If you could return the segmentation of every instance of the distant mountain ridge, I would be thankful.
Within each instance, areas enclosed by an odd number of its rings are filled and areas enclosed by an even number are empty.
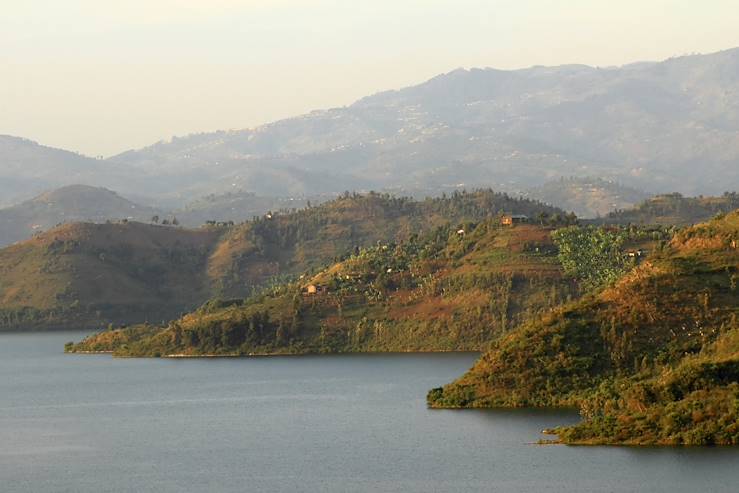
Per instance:
[[[649,198],[650,194],[637,189],[625,186],[613,181],[609,181],[598,178],[580,178],[568,177],[548,182],[542,185],[528,190],[524,195],[531,198],[545,202],[575,213],[579,218],[592,218],[605,215],[613,211],[627,209]]]
[[[156,209],[140,205],[122,197],[113,191],[100,187],[93,187],[85,185],[71,185],[44,193],[32,199],[8,208],[0,209],[0,247],[27,238],[32,234],[51,228],[61,223],[80,222],[103,222],[114,219],[126,219],[148,221],[153,215],[160,214]]]
[[[48,191],[28,200],[6,208],[0,208],[0,247],[29,238],[33,235],[63,223],[85,222],[100,223],[108,221],[130,220],[149,223],[154,218],[169,222],[175,219],[178,224],[188,227],[198,227],[209,221],[239,223],[270,211],[291,210],[304,207],[308,203],[319,204],[330,197],[312,197],[312,201],[305,198],[266,197],[246,192],[231,192],[220,195],[210,195],[190,202],[184,208],[175,210],[140,204],[126,198],[107,188],[75,184]]]
[[[726,192],[722,195],[715,197],[685,197],[678,193],[658,195],[642,202],[632,208],[624,210],[616,210],[599,219],[598,223],[623,224],[630,223],[637,224],[688,225],[705,221],[721,214],[727,214],[739,208],[739,192]]]
[[[604,69],[582,66],[541,67],[512,71],[488,69],[457,70],[434,78],[422,84],[361,99],[348,107],[319,111],[248,130],[193,135],[118,155],[110,159],[121,164],[183,173],[208,167],[219,170],[217,179],[249,189],[248,183],[266,190],[287,189],[293,192],[402,187],[417,188],[490,185],[503,190],[524,189],[561,176],[598,176],[647,190],[689,193],[722,193],[728,184],[739,184],[739,138],[739,48],[710,55],[698,55]]]
[[[64,185],[75,183],[99,184],[101,167],[105,165],[91,158],[67,151],[44,146],[30,140],[0,134],[0,206],[8,206],[47,190]]]
[[[574,65],[506,71],[491,69],[456,70],[411,87],[368,96],[347,107],[323,110],[245,130],[214,132],[178,137],[100,161],[7,140],[0,148],[0,164],[12,163],[0,169],[0,180],[12,191],[48,189],[52,179],[66,180],[72,169],[77,182],[106,186],[129,196],[149,195],[180,207],[192,197],[241,189],[271,196],[294,196],[341,192],[345,190],[447,190],[488,186],[508,192],[522,191],[564,176],[595,176],[652,193],[676,191],[687,195],[720,194],[739,185],[739,48],[706,55],[690,55],[657,62],[602,68]]]

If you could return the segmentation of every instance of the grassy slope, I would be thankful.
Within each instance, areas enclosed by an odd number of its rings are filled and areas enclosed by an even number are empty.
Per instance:
[[[739,210],[727,216],[683,231],[662,251],[656,253],[611,288],[569,304],[501,339],[466,374],[453,383],[429,392],[429,404],[434,407],[560,406],[580,405],[586,420],[579,426],[559,431],[561,440],[574,443],[739,443],[737,390],[739,290],[739,250],[730,246],[731,239],[739,239]]]
[[[562,276],[550,238],[551,229],[531,225],[503,228],[494,220],[487,220],[459,235],[454,227],[440,228],[424,237],[394,245],[385,245],[364,250],[307,278],[253,299],[249,302],[220,305],[215,302],[164,327],[143,326],[103,333],[89,338],[71,349],[77,351],[115,350],[117,355],[136,356],[323,352],[475,350],[485,349],[490,340],[532,316],[546,311],[573,294],[574,285]],[[304,295],[302,287],[311,283],[329,286],[328,294]]]

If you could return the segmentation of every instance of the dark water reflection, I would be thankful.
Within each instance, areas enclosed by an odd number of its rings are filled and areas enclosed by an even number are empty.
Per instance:
[[[574,412],[530,410],[429,411],[423,402],[426,390],[459,376],[476,358],[471,354],[375,355],[189,360],[140,360],[61,354],[63,343],[81,334],[0,334],[0,491],[524,491],[736,491],[739,480],[739,450],[728,448],[695,449],[536,446],[541,429],[578,420]]]

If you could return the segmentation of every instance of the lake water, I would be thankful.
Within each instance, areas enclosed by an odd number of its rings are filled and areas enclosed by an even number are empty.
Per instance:
[[[584,492],[605,491],[736,492],[739,488],[739,448],[653,448],[533,446],[542,428],[577,420],[575,413],[528,411],[431,411],[425,407],[425,391],[458,376],[474,362],[474,354],[366,355],[185,360],[115,359],[105,355],[66,355],[61,352],[64,341],[81,339],[81,333],[0,334],[0,492],[207,491],[309,491],[324,492],[385,491],[487,491],[504,492],[551,491]]]

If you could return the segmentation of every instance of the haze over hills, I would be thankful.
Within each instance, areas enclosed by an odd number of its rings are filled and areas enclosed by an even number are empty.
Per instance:
[[[2,190],[15,196],[30,196],[74,177],[74,182],[105,186],[143,202],[181,207],[195,197],[232,190],[254,191],[261,195],[292,196],[340,192],[344,190],[439,190],[487,186],[506,191],[521,191],[564,176],[596,176],[649,192],[680,192],[686,194],[720,194],[739,186],[739,48],[708,55],[691,55],[654,63],[638,63],[621,67],[598,68],[576,65],[506,71],[491,69],[456,70],[408,88],[380,93],[360,100],[350,106],[319,111],[246,130],[213,132],[180,137],[98,161],[7,137],[1,141]],[[156,203],[138,196],[156,196]]]
[[[184,176],[206,172],[221,188],[235,183],[245,189],[282,190],[298,193],[351,189],[424,188],[463,185],[489,185],[499,189],[524,189],[555,177],[591,175],[612,178],[649,190],[691,193],[721,193],[728,184],[739,182],[736,163],[739,156],[739,49],[708,55],[687,56],[658,63],[644,63],[604,69],[581,66],[539,67],[514,71],[487,69],[457,70],[409,88],[381,93],[361,100],[348,107],[320,111],[249,130],[195,135],[114,156],[110,161]]]
[[[70,152],[43,146],[29,140],[8,136],[0,136],[0,206],[8,206],[29,198],[34,195],[64,183],[66,179],[71,179],[71,183],[87,182],[93,184],[98,177],[94,171],[102,165],[93,159]]]
[[[29,238],[33,235],[63,223],[83,222],[102,223],[109,221],[117,222],[123,219],[149,223],[154,218],[168,222],[175,220],[177,224],[187,227],[198,227],[210,221],[239,223],[272,211],[292,210],[304,207],[308,203],[316,205],[331,198],[326,196],[316,196],[311,198],[275,197],[265,197],[249,192],[230,192],[219,195],[211,195],[194,200],[181,209],[158,208],[134,202],[106,188],[83,185],[68,185],[39,195],[34,198],[0,210],[0,247]]]
[[[579,218],[593,218],[597,216],[601,216],[618,209],[627,209],[649,198],[650,194],[637,189],[625,186],[613,181],[604,180],[599,178],[580,178],[568,177],[548,182],[542,185],[528,190],[524,195],[556,206],[575,213]]]
[[[128,219],[148,222],[152,216],[161,213],[153,208],[137,204],[105,188],[82,185],[70,185],[40,195],[32,199],[8,208],[0,209],[0,246],[8,244],[28,238],[33,234],[53,227],[60,223],[79,222],[104,222],[111,219]]]
[[[729,213],[739,208],[739,194],[735,192],[726,192],[720,196],[710,197],[685,197],[678,193],[665,194],[656,196],[648,199],[631,208],[616,210],[597,220],[601,223],[622,224],[652,224],[685,226],[709,220],[715,216]]]

